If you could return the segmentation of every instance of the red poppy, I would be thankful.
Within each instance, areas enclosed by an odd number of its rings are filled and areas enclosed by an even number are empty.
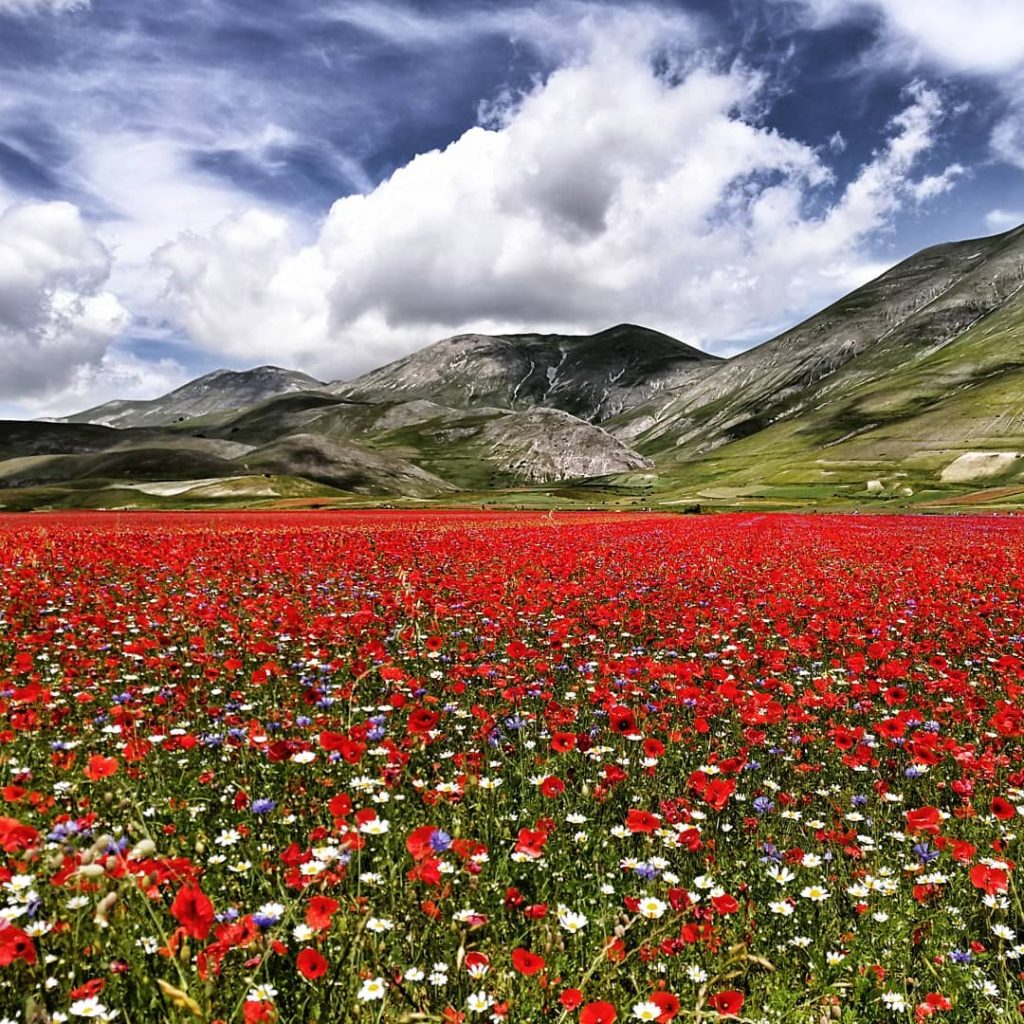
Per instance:
[[[424,708],[415,708],[409,716],[406,727],[408,732],[413,735],[424,735],[435,729],[439,722],[441,715]]]
[[[551,749],[556,753],[566,753],[572,751],[577,746],[577,738],[574,733],[564,732],[557,732],[552,735],[550,743]]]
[[[307,947],[299,953],[296,959],[296,967],[300,974],[308,980],[316,980],[327,972],[329,965],[327,960],[317,951]]]
[[[743,1007],[745,999],[743,994],[736,990],[724,990],[713,995],[709,1001],[709,1006],[723,1016],[737,1015]]]
[[[649,737],[644,740],[643,746],[645,757],[658,759],[663,756],[666,749],[664,743],[655,738]]]
[[[634,713],[625,706],[617,705],[609,709],[609,724],[612,731],[620,735],[628,735],[637,731],[636,719]]]
[[[35,965],[37,956],[35,947],[30,937],[17,926],[10,925],[0,930],[0,967],[10,966],[15,960],[21,960],[28,966]]]
[[[490,965],[490,959],[485,953],[478,951],[471,951],[465,957],[464,964],[467,970],[471,972],[475,970],[486,972]]]
[[[77,1000],[98,997],[100,993],[104,990],[106,983],[106,979],[102,978],[95,978],[72,990],[68,995],[69,1000]]]
[[[581,1009],[579,1017],[579,1024],[612,1024],[616,1021],[618,1016],[614,1006],[610,1003],[602,1001],[597,1001],[589,1003]]]
[[[312,897],[307,905],[305,915],[306,924],[317,931],[330,927],[333,914],[339,909],[339,901],[323,895],[317,895]]]
[[[583,996],[581,991],[576,988],[570,988],[563,990],[559,997],[559,1002],[566,1010],[571,1011],[577,1008],[582,1002]]]
[[[532,859],[537,859],[543,855],[543,849],[548,837],[546,832],[539,830],[533,830],[524,828],[519,831],[515,848],[517,852],[521,853]]]
[[[208,936],[215,918],[213,905],[211,901],[196,884],[189,882],[182,886],[171,905],[170,912],[188,936],[195,939],[205,940]]]
[[[678,997],[671,993],[663,991],[656,991],[650,997],[650,1001],[654,1003],[662,1012],[657,1019],[658,1024],[667,1024],[675,1018],[679,1011],[680,1007],[680,1001]]]
[[[997,796],[993,798],[990,807],[991,812],[998,820],[1008,820],[1013,818],[1016,813],[1016,807],[1003,797]]]
[[[920,831],[935,833],[939,832],[939,824],[941,820],[941,814],[938,808],[930,805],[908,811],[905,814],[908,830],[913,832]]]
[[[114,757],[105,757],[101,755],[94,754],[90,756],[87,766],[82,770],[85,777],[91,781],[95,781],[112,776],[116,773],[119,767],[118,759]]]
[[[338,819],[346,817],[351,813],[352,807],[351,799],[348,794],[337,794],[329,800],[328,807],[329,812],[333,818]]]
[[[626,827],[633,833],[652,833],[661,827],[661,817],[652,813],[634,808],[629,810],[625,822]]]
[[[723,894],[723,895],[712,898],[712,904],[716,912],[723,915],[727,915],[735,913],[739,908],[739,904],[737,900],[729,894]]]
[[[12,818],[0,816],[0,849],[8,853],[14,853],[23,851],[35,845],[39,839],[39,834],[37,830]]]
[[[415,828],[407,837],[405,844],[407,850],[414,859],[418,861],[431,857],[437,852],[431,844],[431,840],[438,830],[435,825],[426,825]]]
[[[564,782],[556,776],[548,776],[541,784],[540,791],[543,796],[550,799],[556,798],[564,792],[565,788]]]
[[[512,955],[512,963],[515,970],[524,975],[531,976],[543,970],[546,965],[544,958],[524,948],[520,947],[513,950]]]
[[[703,795],[705,800],[715,811],[722,811],[736,788],[736,782],[732,779],[714,778],[708,785]]]
[[[970,870],[970,878],[972,885],[990,895],[1002,893],[1008,891],[1008,875],[1005,870],[978,863]]]
[[[243,1014],[246,1024],[268,1024],[276,1019],[276,1010],[272,1002],[264,1001],[246,1000],[243,1004]]]

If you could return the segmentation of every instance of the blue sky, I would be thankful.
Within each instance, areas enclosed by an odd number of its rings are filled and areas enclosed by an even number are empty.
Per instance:
[[[115,396],[147,398],[211,368],[275,362],[329,379],[350,377],[449,334],[470,330],[595,330],[620,321],[641,322],[723,355],[760,342],[924,245],[1008,229],[1024,220],[1024,8],[1018,0],[698,0],[658,3],[333,2],[238,0],[0,0],[0,414],[26,416],[65,413]]]

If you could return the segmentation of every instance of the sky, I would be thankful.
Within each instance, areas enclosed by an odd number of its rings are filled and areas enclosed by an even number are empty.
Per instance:
[[[1019,0],[679,0],[675,2],[562,2],[262,0],[0,0],[0,416],[63,415],[114,398],[150,398],[209,370],[271,364],[303,370],[323,380],[347,379],[453,333],[527,331],[589,333],[623,321],[643,324],[724,356],[760,343],[924,246],[1005,231],[1024,221],[1024,4]]]

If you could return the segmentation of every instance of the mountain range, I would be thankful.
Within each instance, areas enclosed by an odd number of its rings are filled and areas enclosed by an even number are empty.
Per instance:
[[[218,370],[152,401],[113,401],[56,422],[0,422],[0,505],[7,508],[406,503],[660,507],[781,507],[806,505],[920,508],[1001,507],[1024,503],[1024,226],[1003,234],[926,248],[785,333],[729,359],[720,359],[649,328],[624,323],[590,336],[464,334],[444,339],[351,381],[323,382],[296,371],[267,366],[245,371]]]

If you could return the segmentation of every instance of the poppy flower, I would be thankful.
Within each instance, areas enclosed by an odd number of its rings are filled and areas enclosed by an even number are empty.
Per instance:
[[[105,987],[106,983],[106,979],[102,978],[95,978],[72,990],[68,995],[69,1000],[75,1000],[93,998],[98,997]]]
[[[613,733],[621,735],[628,735],[637,731],[637,725],[634,713],[627,707],[617,705],[609,709],[609,725]]]
[[[1002,893],[1008,891],[1008,875],[1005,870],[988,866],[984,864],[977,864],[970,870],[970,878],[972,885],[990,895]]]
[[[736,782],[732,779],[724,779],[716,778],[711,781],[704,792],[703,797],[709,806],[718,811],[723,810],[736,788]]]
[[[612,1024],[617,1020],[618,1016],[614,1006],[610,1003],[602,1001],[595,1001],[587,1004],[581,1009],[579,1017],[579,1024]]]
[[[329,965],[327,960],[315,949],[306,948],[299,953],[296,959],[296,966],[300,974],[308,980],[316,980],[327,972]]]
[[[661,1012],[657,1020],[658,1024],[667,1024],[675,1018],[679,1011],[680,1007],[680,1001],[678,997],[671,993],[663,991],[656,991],[650,997],[649,1001],[654,1003],[658,1007]]]
[[[550,799],[554,799],[560,796],[565,790],[565,785],[563,781],[555,776],[549,776],[541,782],[540,791],[543,796]]]
[[[720,896],[713,897],[711,902],[716,912],[723,915],[729,915],[735,913],[739,908],[739,904],[737,900],[729,894],[724,894]]]
[[[908,811],[905,814],[908,830],[912,832],[919,831],[938,833],[941,814],[938,808],[930,805]]]
[[[39,832],[30,826],[23,824],[16,819],[0,816],[0,849],[8,853],[16,853],[27,849],[35,845],[39,839]]]
[[[82,770],[85,777],[91,781],[95,781],[112,776],[118,771],[119,763],[117,758],[94,754],[90,756],[87,766]]]
[[[195,883],[186,883],[180,889],[170,907],[170,913],[179,923],[187,936],[204,941],[208,936],[215,918],[213,903]]]
[[[543,970],[546,965],[544,958],[524,948],[520,947],[513,950],[511,959],[514,969],[519,973],[528,976],[533,975]]]
[[[559,1002],[563,1007],[570,1012],[578,1007],[582,1003],[583,997],[582,992],[576,988],[567,988],[559,995]]]
[[[634,808],[628,811],[625,823],[626,827],[633,833],[652,833],[661,827],[661,818],[655,814]]]
[[[516,852],[523,854],[532,859],[539,859],[543,854],[543,848],[547,841],[547,832],[523,828],[519,831],[515,848]]]
[[[321,930],[329,927],[334,913],[339,909],[340,903],[333,898],[322,895],[317,895],[312,897],[307,905],[305,915],[306,924],[315,930]]]
[[[0,929],[0,967],[7,967],[17,960],[23,961],[26,965],[31,966],[36,963],[37,956],[35,947],[30,937],[19,928],[13,925]]]
[[[576,734],[567,732],[556,732],[552,734],[550,742],[551,749],[556,753],[566,753],[574,750],[577,744],[577,738]]]
[[[490,959],[485,953],[478,951],[471,951],[465,956],[464,965],[469,973],[474,976],[481,976],[486,973],[490,966]]]
[[[723,1016],[737,1015],[743,1007],[745,999],[744,995],[736,990],[725,990],[712,995],[709,1001],[709,1006]]]
[[[265,1000],[260,1001],[252,1000],[246,1000],[242,1005],[244,1021],[248,1024],[269,1024],[276,1019],[276,1010],[272,1002]]]
[[[1012,819],[1016,813],[1016,807],[1003,797],[995,796],[991,802],[990,809],[992,814],[998,819],[1003,821]]]

